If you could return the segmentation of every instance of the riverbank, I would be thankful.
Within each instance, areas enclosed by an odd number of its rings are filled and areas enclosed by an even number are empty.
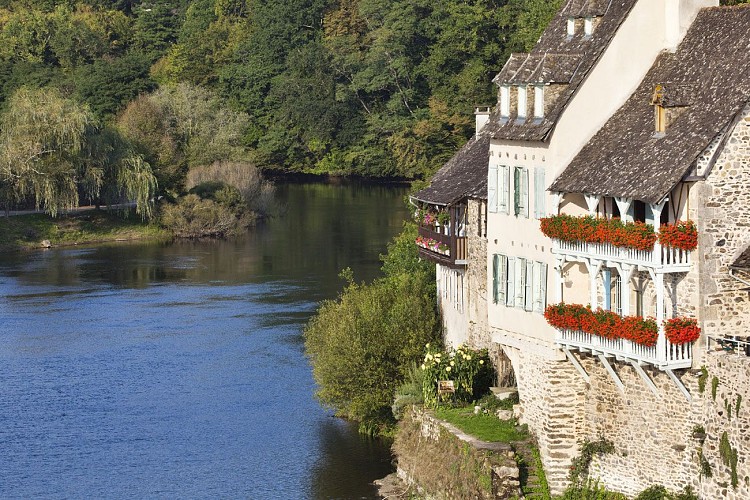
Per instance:
[[[120,213],[93,209],[60,216],[53,218],[48,215],[39,213],[20,215],[9,217],[0,217],[0,251],[25,250],[50,246],[67,246],[118,241],[143,240],[168,240],[172,233],[160,227],[154,222],[145,222],[133,215],[124,219]]]

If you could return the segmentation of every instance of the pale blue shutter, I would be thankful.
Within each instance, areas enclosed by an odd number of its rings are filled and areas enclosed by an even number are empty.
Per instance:
[[[522,258],[517,258],[515,262],[515,299],[514,304],[516,308],[524,308],[524,296],[526,289],[526,259]]]
[[[488,210],[493,213],[498,211],[498,167],[495,165],[490,165],[488,172]]]
[[[520,208],[520,214],[527,218],[529,217],[529,173],[527,168],[523,168],[521,171],[521,185]]]
[[[536,288],[534,310],[539,313],[544,313],[546,306],[546,296],[547,274],[547,264],[537,262],[538,266],[536,270],[536,278],[535,282]]]
[[[608,268],[602,271],[604,286],[604,310],[611,310],[611,304],[612,306],[611,297],[611,272]]]
[[[499,203],[498,210],[501,213],[508,213],[508,166],[500,166],[498,172],[498,199]]]
[[[532,311],[534,302],[534,282],[535,284],[534,275],[534,261],[526,261],[525,278],[524,305],[524,309],[527,311]]]
[[[506,306],[513,307],[515,299],[515,281],[516,275],[515,271],[516,263],[516,259],[512,257],[507,257],[506,276],[506,295],[505,300]]]
[[[498,280],[499,274],[500,256],[496,253],[493,257],[493,303],[497,304],[499,299],[499,292],[500,284]]]
[[[546,185],[545,180],[545,171],[543,167],[537,167],[535,170],[535,217],[538,219],[544,218],[546,214],[545,199],[545,189]]]
[[[514,214],[516,216],[520,215],[521,207],[521,203],[520,199],[521,195],[521,167],[515,167],[513,170],[513,186]]]

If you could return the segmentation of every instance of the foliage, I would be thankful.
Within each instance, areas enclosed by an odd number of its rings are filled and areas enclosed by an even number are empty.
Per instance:
[[[719,384],[719,380],[718,377],[714,376],[711,381],[711,388],[712,400],[714,401],[716,400],[717,390]]]
[[[667,320],[664,325],[665,329],[665,334],[668,340],[673,344],[679,345],[687,343],[691,343],[695,341],[699,338],[701,330],[697,325],[697,320],[694,318],[673,318]]]
[[[628,496],[618,493],[609,492],[601,485],[596,481],[587,478],[586,480],[578,483],[571,484],[564,492],[560,500],[627,500]]]
[[[54,88],[33,89],[21,88],[13,94],[0,118],[0,188],[6,207],[32,197],[37,208],[42,208],[54,216],[60,211],[77,207],[81,191],[92,200],[102,195],[110,202],[135,201],[137,212],[146,218],[152,215],[152,201],[157,185],[149,164],[131,150],[113,130],[99,127],[89,109],[64,96]]]
[[[642,492],[636,497],[636,500],[668,500],[669,498],[668,492],[664,486],[660,485],[652,485]]]
[[[425,371],[423,389],[425,405],[434,409],[445,395],[438,395],[438,382],[450,380],[454,382],[455,393],[449,397],[459,402],[470,402],[488,391],[494,378],[494,372],[486,349],[474,350],[464,346],[460,346],[454,350],[442,351],[433,347],[428,343],[421,368]]]
[[[403,382],[412,364],[420,358],[424,344],[438,342],[440,324],[437,316],[433,270],[419,260],[412,239],[415,228],[408,225],[404,232],[391,243],[383,265],[384,276],[368,285],[355,283],[350,271],[344,274],[348,277],[348,284],[337,300],[324,301],[305,329],[305,347],[313,368],[313,374],[318,386],[317,396],[322,403],[335,409],[337,414],[360,422],[369,428],[384,431],[392,425],[394,420],[391,408],[395,391]]]
[[[424,403],[423,393],[422,389],[423,385],[424,372],[415,362],[410,367],[403,382],[396,391],[394,401],[391,407],[394,417],[399,421],[404,415],[404,409],[414,405],[420,405]]]
[[[595,441],[591,441],[586,437],[581,444],[580,455],[573,460],[570,468],[569,479],[572,485],[582,485],[584,480],[587,479],[590,465],[594,457],[615,452],[614,444],[604,437],[600,437]]]
[[[724,430],[720,439],[719,450],[720,456],[724,465],[730,468],[730,479],[732,486],[736,489],[738,485],[738,475],[737,471],[738,457],[738,451],[734,448],[730,444],[727,432]]]
[[[214,237],[222,238],[241,234],[254,220],[242,211],[237,212],[233,206],[207,198],[202,200],[197,194],[189,194],[180,198],[176,204],[166,203],[161,207],[160,220],[161,225],[173,233],[176,237],[187,238]]]
[[[472,407],[464,407],[454,408],[440,407],[434,411],[437,417],[454,425],[461,430],[483,441],[490,442],[510,442],[523,440],[528,436],[517,427],[515,421],[511,420],[507,421],[500,420],[495,416],[482,413],[475,414]]]
[[[47,240],[54,246],[63,245],[77,245],[81,244],[144,239],[167,239],[170,235],[153,222],[145,222],[138,218],[124,218],[114,211],[89,210],[51,218],[45,214],[33,214],[8,217],[0,217],[0,232],[3,236],[0,242],[0,249],[5,250],[25,249],[39,247],[40,241]]]
[[[670,225],[664,224],[660,227],[658,239],[660,244],[664,246],[672,247],[688,251],[696,250],[698,242],[698,236],[697,229],[693,221],[681,221]]]
[[[713,475],[713,471],[710,463],[707,459],[703,453],[702,447],[697,448],[697,454],[698,462],[700,473],[700,478],[711,478]]]
[[[264,179],[258,169],[252,163],[240,161],[217,161],[209,165],[194,167],[187,172],[186,187],[191,190],[202,184],[209,184],[229,186],[237,190],[243,203],[251,210],[261,216],[269,216],[274,209],[274,185],[269,181]]]
[[[704,364],[700,369],[701,372],[698,378],[698,387],[701,395],[705,391],[706,383],[709,377],[709,374],[706,366]]]

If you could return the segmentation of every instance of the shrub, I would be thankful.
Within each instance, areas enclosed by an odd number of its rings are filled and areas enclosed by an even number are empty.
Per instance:
[[[404,416],[404,409],[413,405],[418,405],[423,404],[424,400],[423,395],[423,384],[424,372],[416,363],[412,363],[407,373],[404,381],[399,387],[396,392],[393,404],[391,406],[394,417],[399,420]]]
[[[468,403],[485,394],[489,389],[494,378],[494,372],[486,349],[474,350],[461,346],[454,350],[442,351],[427,344],[422,368],[425,372],[423,381],[424,399],[426,406],[435,407],[439,401],[437,387],[438,381],[445,380],[454,380],[455,393],[452,397],[458,402]]]
[[[334,409],[338,415],[358,421],[361,429],[371,433],[386,432],[395,421],[391,407],[396,389],[407,378],[411,365],[420,359],[425,343],[439,342],[440,323],[436,307],[434,267],[419,261],[416,247],[413,243],[417,227],[410,225],[389,247],[388,255],[383,258],[385,276],[368,285],[355,283],[350,271],[342,273],[348,280],[348,284],[338,299],[323,302],[318,312],[305,327],[305,347],[313,368],[313,374],[318,386],[317,396],[322,403]]]
[[[668,492],[664,486],[660,485],[652,485],[638,495],[635,500],[669,500],[670,497]]]
[[[226,237],[239,234],[244,231],[246,227],[252,223],[252,219],[244,215],[235,214],[231,208],[208,199],[203,200],[195,194],[189,194],[179,199],[175,205],[170,203],[162,205],[160,219],[160,224],[171,232],[177,237],[191,238],[208,237]]]
[[[218,161],[209,165],[191,168],[187,175],[186,187],[203,198],[207,197],[200,193],[210,191],[212,196],[223,187],[231,187],[237,191],[248,208],[261,216],[269,216],[275,208],[274,197],[274,188],[272,184],[263,178],[259,170],[252,163],[237,161]]]

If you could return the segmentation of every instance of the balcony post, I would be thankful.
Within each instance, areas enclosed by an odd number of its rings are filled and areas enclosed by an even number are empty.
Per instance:
[[[635,268],[633,265],[623,265],[617,270],[620,272],[621,280],[621,293],[620,302],[623,316],[629,316],[630,312],[631,278]]]
[[[620,212],[620,217],[623,222],[629,222],[631,218],[629,215],[629,211],[633,201],[633,199],[628,198],[616,197],[615,202]]]
[[[603,265],[603,261],[598,260],[589,258],[585,260],[585,262],[590,278],[590,302],[592,309],[596,309],[598,306],[598,297],[596,284],[596,280],[599,273]]]
[[[660,273],[654,273],[653,276],[656,289],[656,319],[659,330],[657,344],[657,359],[661,362],[667,362],[667,350],[665,332],[663,325],[665,315],[664,306],[664,274]]]
[[[557,257],[554,269],[555,271],[555,285],[556,303],[563,302],[563,270],[565,262],[566,261],[562,258]]]
[[[589,212],[589,215],[596,216],[597,209],[601,198],[599,195],[585,194],[585,198]]]

